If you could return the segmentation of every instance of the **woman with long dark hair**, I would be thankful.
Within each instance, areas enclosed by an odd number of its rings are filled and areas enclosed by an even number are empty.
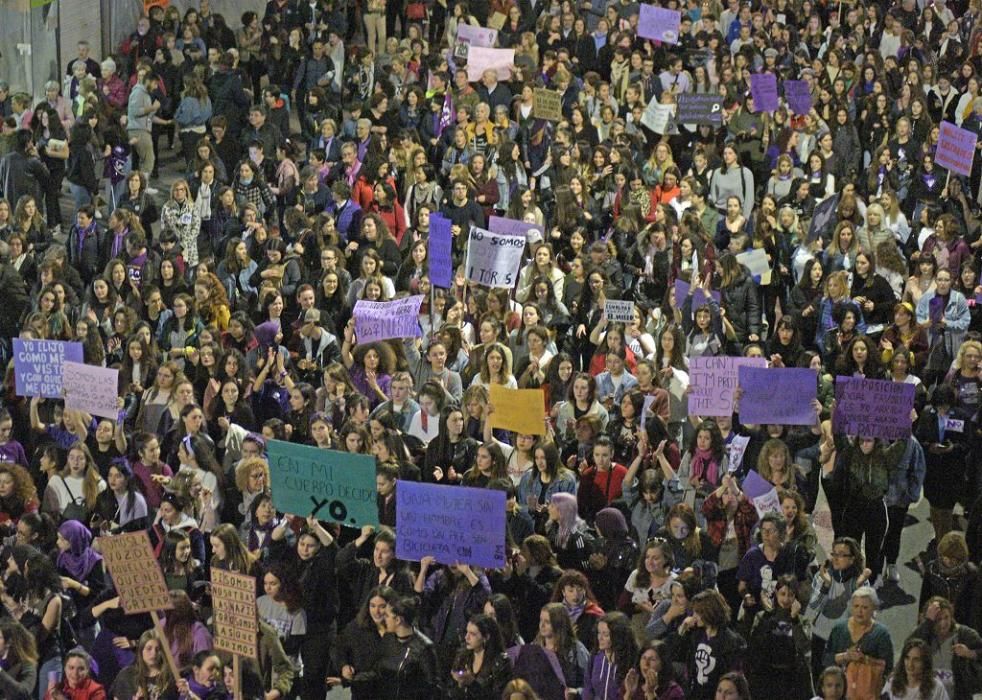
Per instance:
[[[372,684],[366,681],[367,672],[374,668],[379,658],[382,639],[387,632],[385,618],[388,606],[398,600],[399,594],[389,586],[382,585],[373,588],[354,619],[342,630],[338,642],[336,656],[339,669],[326,679],[329,686],[342,685],[350,688],[353,700],[368,700],[375,697]]]
[[[511,675],[511,665],[505,650],[500,628],[495,618],[484,614],[476,614],[468,621],[464,635],[462,647],[452,665],[451,676],[454,683],[448,686],[448,697],[454,700],[498,700]]]

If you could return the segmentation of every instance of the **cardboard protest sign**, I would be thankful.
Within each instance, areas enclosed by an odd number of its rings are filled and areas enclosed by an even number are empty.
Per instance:
[[[397,525],[396,556],[403,561],[419,561],[425,556],[433,556],[437,562],[444,564],[462,563],[496,569],[504,567],[506,552],[506,518],[505,505],[506,495],[503,491],[404,481],[400,481],[396,489],[396,513]]]
[[[531,223],[503,217],[493,216],[489,216],[487,229],[494,233],[525,237],[527,239],[530,232],[535,232],[544,238],[543,227],[535,223]]]
[[[419,310],[424,299],[424,295],[416,295],[385,302],[370,301],[362,299],[356,302],[352,314],[355,321],[356,338],[359,345],[394,338],[420,337],[422,333],[418,319]]]
[[[490,384],[490,402],[495,410],[490,416],[492,428],[499,428],[512,431],[522,435],[542,435],[546,434],[544,419],[546,414],[543,389],[510,389],[497,384]]]
[[[674,294],[676,305],[680,310],[684,305],[689,292],[690,284],[680,279],[676,279],[674,285]],[[701,288],[697,288],[692,295],[692,311],[704,306],[708,301],[705,291]],[[713,290],[711,294],[712,299],[719,305],[721,302],[721,292]]]
[[[814,425],[817,419],[812,403],[817,395],[817,379],[815,371],[807,368],[759,368],[744,366],[738,369],[738,382],[742,393],[739,409],[741,423],[755,425],[769,424],[792,425]]]
[[[83,349],[81,343],[46,340],[13,338],[15,389],[17,395],[23,397],[62,398],[63,392],[63,366],[66,361],[83,362]]]
[[[562,118],[562,103],[560,95],[557,91],[550,90],[543,88],[535,88],[533,92],[533,117],[537,119],[542,119],[550,121],[560,121]]]
[[[940,127],[940,133],[935,156],[935,163],[954,173],[967,177],[971,175],[976,149],[976,142],[977,138],[974,132],[960,128],[950,122],[942,121]]]
[[[754,505],[760,518],[768,512],[782,513],[780,501],[776,487],[754,470],[750,470],[744,480],[742,486],[743,493],[749,498]]]
[[[740,366],[766,367],[767,361],[763,358],[751,358],[720,356],[696,357],[690,359],[689,376],[691,390],[688,396],[690,414],[701,416],[730,416],[734,410],[734,393],[738,384],[738,371]]]
[[[641,4],[637,32],[640,37],[656,40],[668,44],[677,44],[679,40],[679,31],[682,14],[678,11],[646,4]]]
[[[833,415],[833,429],[835,433],[890,440],[910,438],[911,433],[911,413],[914,401],[914,385],[886,380],[866,379],[862,377],[837,376],[835,382],[836,405]]]
[[[614,322],[629,323],[634,321],[634,302],[629,300],[607,299],[605,305],[605,313],[609,322]]]
[[[66,407],[83,411],[95,416],[116,420],[119,414],[117,383],[119,370],[84,364],[79,362],[66,361],[63,366],[63,389]]]
[[[488,48],[471,45],[467,55],[467,70],[469,82],[476,82],[480,80],[485,70],[495,70],[499,80],[509,80],[511,76],[511,70],[514,65],[515,49],[502,49]]]
[[[278,511],[304,516],[313,515],[322,520],[332,520],[351,527],[360,527],[364,525],[378,525],[377,493],[375,476],[376,462],[374,456],[329,450],[271,439],[267,444],[273,502]]]
[[[813,102],[811,93],[806,80],[784,80],[783,84],[785,100],[793,113],[797,115],[805,115],[809,113],[813,106]]]
[[[685,124],[707,125],[719,128],[722,124],[722,113],[723,97],[718,94],[710,94],[682,93],[678,95],[678,107],[677,122]]]
[[[214,648],[249,658],[257,658],[258,646],[258,619],[256,601],[256,582],[255,577],[223,570],[216,567],[211,569],[211,583],[214,630]]]
[[[770,73],[751,74],[751,94],[754,100],[754,112],[772,112],[777,110],[779,106],[777,83],[776,75]]]
[[[453,271],[452,258],[452,243],[451,222],[440,214],[435,212],[430,215],[429,236],[427,240],[428,249],[427,258],[431,283],[436,287],[450,288],[452,284]]]
[[[507,17],[504,13],[498,12],[494,12],[488,19],[488,26],[493,29],[500,31],[507,21]]]
[[[523,259],[523,254],[526,244],[526,238],[496,233],[472,226],[469,236],[466,265],[466,275],[467,279],[487,287],[496,288],[510,288],[515,285]]]
[[[164,577],[153,553],[147,533],[144,530],[98,538],[105,566],[111,576],[117,592],[120,597],[120,605],[127,614],[132,614],[171,609],[173,606]]]

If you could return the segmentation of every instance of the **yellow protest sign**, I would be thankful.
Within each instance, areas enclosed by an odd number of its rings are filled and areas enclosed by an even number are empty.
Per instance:
[[[115,584],[123,610],[128,614],[143,613],[173,608],[168,589],[162,572],[154,556],[148,536],[145,531],[108,536],[98,539],[105,564]]]
[[[545,422],[544,395],[542,389],[528,389],[524,390],[510,389],[493,383],[490,387],[490,402],[495,409],[490,418],[492,428],[499,428],[513,431],[519,434],[538,435],[545,435]]]

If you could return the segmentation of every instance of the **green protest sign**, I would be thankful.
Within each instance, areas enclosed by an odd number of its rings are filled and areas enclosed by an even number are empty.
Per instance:
[[[351,527],[360,527],[364,525],[378,525],[377,495],[375,475],[376,460],[373,456],[348,453],[273,440],[267,444],[273,502],[278,511],[305,517],[312,514],[319,519],[335,521]]]

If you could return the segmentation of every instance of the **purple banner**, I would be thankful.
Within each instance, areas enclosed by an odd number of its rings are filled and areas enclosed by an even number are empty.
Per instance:
[[[805,115],[809,113],[814,105],[807,81],[801,80],[787,80],[783,81],[784,93],[787,103],[793,113],[799,115]]]
[[[681,15],[679,11],[643,4],[640,8],[640,13],[637,31],[639,36],[669,44],[677,44],[679,40],[679,32]]]
[[[385,302],[377,302],[362,300],[357,301],[353,310],[357,344],[364,344],[394,338],[418,337],[423,334],[418,321],[419,310],[424,298],[422,294]]]
[[[754,112],[773,112],[777,110],[779,106],[777,84],[777,80],[775,75],[770,73],[751,74],[751,94],[754,100]]]
[[[505,492],[496,490],[422,483],[400,480],[396,489],[396,556],[403,561],[419,561],[426,556],[433,556],[440,564],[462,563],[496,569],[504,567],[506,551],[506,517]]]
[[[833,429],[835,433],[890,440],[910,438],[911,433],[911,415],[914,399],[914,385],[886,380],[867,379],[860,377],[837,376],[835,382],[836,403],[833,418]]]
[[[83,363],[83,349],[81,343],[46,340],[13,338],[15,385],[16,395],[24,397],[63,398],[63,366],[65,361]]]
[[[682,279],[676,279],[674,286],[674,294],[677,308],[682,309],[689,292],[690,285]],[[693,312],[707,303],[707,298],[705,292],[701,288],[697,288],[693,293],[692,308]],[[721,304],[721,293],[714,290],[710,294],[717,304]]]
[[[964,176],[970,176],[976,151],[976,133],[960,128],[950,122],[942,121],[940,125],[940,133],[935,156],[936,164],[954,173]]]
[[[534,231],[540,234],[544,239],[543,227],[536,224],[503,217],[491,216],[488,221],[488,230],[492,232],[501,234],[527,237],[530,231]]]
[[[690,372],[689,414],[700,416],[731,416],[734,410],[734,393],[738,383],[738,371],[740,366],[766,367],[768,361],[763,358],[749,358],[721,356],[717,357],[691,357],[689,366]]]
[[[816,371],[806,368],[760,368],[743,366],[738,369],[739,385],[742,393],[739,405],[740,423],[752,425],[776,424],[783,425],[814,425],[817,419],[812,403],[817,395]]]
[[[452,244],[451,221],[440,214],[435,212],[430,215],[429,223],[428,254],[429,275],[432,286],[447,288],[452,286],[453,269],[452,262]]]

